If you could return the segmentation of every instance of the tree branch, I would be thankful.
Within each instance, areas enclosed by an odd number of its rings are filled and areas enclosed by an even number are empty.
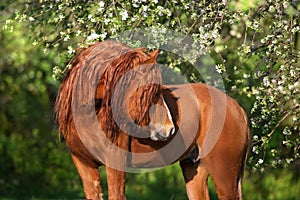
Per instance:
[[[278,122],[274,128],[272,130],[267,136],[269,138],[273,135],[275,131],[286,119],[294,110],[295,108],[296,110],[299,106],[297,105],[295,106],[294,107],[290,109],[290,111],[283,116]]]

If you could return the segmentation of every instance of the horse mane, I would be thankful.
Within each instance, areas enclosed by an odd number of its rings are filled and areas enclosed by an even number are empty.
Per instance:
[[[161,82],[161,74],[150,55],[146,53],[144,48],[133,49],[121,43],[115,41],[109,40],[110,41],[98,42],[83,50],[74,58],[68,71],[60,87],[56,101],[55,107],[56,119],[59,125],[59,131],[65,138],[70,131],[70,125],[74,122],[72,114],[72,104],[74,93],[74,87],[78,98],[75,103],[85,105],[95,105],[95,88],[99,87],[99,82],[104,82],[104,94],[102,94],[102,102],[100,107],[93,108],[101,122],[102,127],[106,132],[109,138],[114,139],[117,135],[119,131],[119,127],[115,121],[116,116],[113,116],[112,110],[112,106],[118,110],[122,110],[124,99],[124,92],[130,87],[132,80],[136,79],[140,85],[145,85],[145,83]],[[150,84],[143,88],[143,92],[136,103],[135,121],[140,123],[145,116],[147,111],[151,105],[152,97],[156,94],[159,89],[159,84]],[[150,61],[151,66],[146,67],[141,65]],[[138,75],[144,72],[147,76],[142,78]],[[112,98],[116,99],[114,102],[111,106]],[[121,86],[116,88],[117,84]]]

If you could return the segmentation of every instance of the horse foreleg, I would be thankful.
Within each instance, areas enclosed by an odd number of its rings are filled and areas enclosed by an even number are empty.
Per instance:
[[[186,183],[186,187],[187,195],[189,200],[209,200],[208,185],[207,186],[208,173],[206,169],[199,163],[188,162],[184,160],[180,162],[180,164],[185,181]]]
[[[108,188],[108,199],[111,200],[126,200],[125,191],[126,172],[116,170],[107,166],[106,167],[107,182]]]
[[[103,199],[103,194],[101,188],[100,176],[99,174],[98,167],[92,167],[81,161],[78,157],[71,153],[73,161],[81,178],[83,186],[86,199],[101,200]]]

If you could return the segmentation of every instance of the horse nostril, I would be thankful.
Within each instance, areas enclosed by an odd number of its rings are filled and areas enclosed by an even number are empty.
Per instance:
[[[167,137],[163,135],[162,135],[158,132],[156,132],[156,138],[161,141],[163,141],[167,140]]]
[[[171,128],[169,133],[171,134],[169,135],[173,135],[175,132],[175,128],[173,127]]]

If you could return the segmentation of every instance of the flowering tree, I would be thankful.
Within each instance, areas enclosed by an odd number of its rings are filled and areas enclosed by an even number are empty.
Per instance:
[[[55,77],[61,77],[66,68],[68,61],[73,55],[77,47],[85,46],[95,41],[101,41],[125,31],[140,28],[148,30],[147,34],[152,34],[151,39],[160,43],[164,42],[166,30],[171,30],[193,38],[188,44],[199,48],[188,58],[191,63],[197,62],[197,55],[209,54],[214,60],[216,64],[212,66],[222,77],[227,93],[236,98],[247,111],[251,122],[253,141],[248,165],[251,169],[263,171],[265,167],[287,167],[300,157],[300,104],[300,82],[299,52],[300,47],[299,6],[296,0],[267,0],[230,1],[224,0],[198,1],[176,0],[133,0],[129,1],[111,0],[102,1],[48,0],[28,0],[8,5],[5,10],[14,10],[13,15],[8,17],[2,26],[2,30],[13,31],[16,22],[26,22],[30,29],[29,33],[32,38],[32,45],[44,45],[44,52],[53,51],[59,52],[60,66],[53,66],[53,73]],[[165,60],[173,70],[185,75],[190,80],[201,80],[200,75],[194,72],[188,63],[174,59],[167,59],[173,56],[165,54]]]

